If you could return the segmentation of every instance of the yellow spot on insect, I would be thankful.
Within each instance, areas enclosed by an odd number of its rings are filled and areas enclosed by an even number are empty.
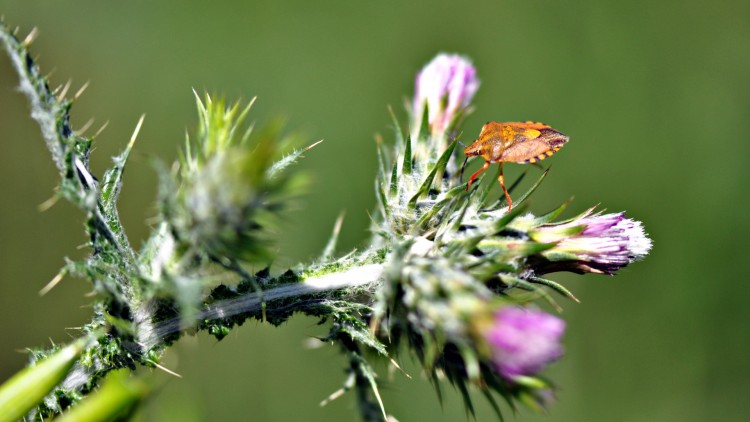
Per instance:
[[[524,131],[524,135],[526,138],[533,139],[538,138],[541,134],[542,133],[538,130],[534,129],[527,129]]]
[[[548,156],[544,154],[541,154],[536,157],[540,160],[543,160]]]
[[[530,160],[529,158],[529,163],[533,164],[538,160],[535,158],[531,158]]]

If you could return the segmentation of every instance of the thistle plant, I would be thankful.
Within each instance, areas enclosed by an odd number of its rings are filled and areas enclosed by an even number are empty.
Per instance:
[[[504,196],[494,199],[495,177],[468,186],[458,178],[456,138],[479,84],[475,68],[465,57],[440,54],[418,74],[406,130],[391,111],[395,145],[378,144],[379,169],[375,182],[378,207],[373,218],[372,236],[363,248],[340,256],[335,253],[338,227],[317,260],[286,268],[270,268],[276,237],[288,207],[305,188],[305,179],[293,166],[306,153],[325,153],[313,143],[303,147],[277,123],[258,126],[246,123],[252,106],[196,94],[199,121],[175,166],[160,165],[159,221],[140,250],[129,244],[117,212],[117,202],[127,161],[142,121],[138,125],[131,140],[101,179],[93,176],[88,164],[93,139],[80,136],[70,126],[70,110],[77,95],[69,100],[66,87],[53,91],[27,51],[35,33],[21,41],[3,25],[0,37],[20,78],[20,91],[30,99],[32,118],[37,122],[62,179],[55,195],[76,204],[84,213],[91,254],[85,260],[68,262],[54,282],[71,273],[90,281],[96,292],[91,320],[70,347],[33,350],[29,366],[0,388],[0,420],[42,420],[62,414],[73,420],[101,420],[128,415],[150,391],[147,375],[128,375],[139,366],[158,367],[161,355],[182,335],[204,330],[220,340],[249,317],[278,326],[297,312],[328,322],[323,341],[339,347],[347,362],[348,374],[340,393],[353,389],[363,420],[389,420],[372,361],[382,358],[394,365],[406,354],[418,360],[441,397],[443,378],[459,390],[470,412],[473,408],[469,390],[480,391],[500,415],[499,396],[514,410],[519,402],[538,409],[549,405],[555,386],[541,374],[546,367],[563,356],[564,321],[542,309],[541,303],[559,311],[559,299],[577,301],[574,294],[548,276],[559,271],[611,274],[646,255],[652,246],[640,223],[620,213],[605,214],[592,208],[572,218],[556,221],[571,201],[539,216],[528,212],[527,200],[547,174],[546,170],[526,192],[515,195],[522,176],[508,188],[515,196],[511,211]]]

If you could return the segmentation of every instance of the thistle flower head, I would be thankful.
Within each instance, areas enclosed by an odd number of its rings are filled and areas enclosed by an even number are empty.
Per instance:
[[[551,386],[535,376],[549,364],[562,356],[561,338],[566,327],[561,319],[528,307],[529,302],[542,298],[556,308],[561,308],[548,292],[552,291],[573,300],[578,300],[565,287],[540,275],[557,271],[612,273],[646,254],[651,244],[639,222],[625,218],[623,214],[593,214],[593,209],[567,221],[554,222],[570,202],[540,216],[526,213],[526,200],[546,176],[546,171],[526,193],[515,196],[514,207],[510,212],[503,196],[495,200],[490,190],[497,187],[496,177],[486,177],[468,190],[458,181],[454,158],[456,141],[449,142],[449,133],[467,107],[478,86],[475,71],[467,61],[457,56],[439,55],[418,74],[412,122],[418,122],[405,140],[395,117],[396,143],[393,154],[380,150],[380,172],[376,183],[382,217],[376,229],[382,243],[391,250],[384,272],[385,282],[378,292],[373,321],[380,328],[380,337],[397,344],[404,339],[434,380],[441,373],[461,391],[470,409],[472,400],[465,394],[468,384],[512,398],[524,398],[543,407],[550,397]],[[518,180],[511,184],[511,192],[517,186]]]
[[[471,409],[471,400],[467,393],[469,384],[482,390],[489,399],[491,391],[496,391],[508,398],[528,398],[529,403],[544,407],[551,388],[545,381],[535,377],[545,366],[562,355],[562,349],[559,342],[564,326],[561,320],[536,310],[521,308],[507,288],[498,289],[498,283],[506,276],[498,274],[498,267],[484,264],[459,252],[453,254],[446,250],[426,250],[427,240],[397,244],[384,273],[385,283],[380,290],[374,316],[382,329],[381,336],[397,346],[403,338],[424,366],[428,375],[437,383],[443,375],[462,392],[467,406]],[[445,249],[460,249],[459,244],[453,243]],[[503,296],[496,294],[502,290],[506,290]]]
[[[431,230],[434,220],[430,212],[436,204],[449,199],[458,193],[456,176],[457,167],[454,152],[457,141],[450,139],[449,134],[466,112],[479,85],[475,70],[467,58],[457,55],[439,54],[417,74],[412,110],[410,135],[405,139],[394,116],[394,124],[398,133],[393,159],[389,161],[387,152],[380,151],[380,173],[377,183],[383,210],[387,218],[386,226],[378,231],[400,234],[409,233],[417,235]]]
[[[563,351],[560,340],[565,328],[564,321],[554,316],[538,310],[505,305],[495,312],[492,322],[483,334],[491,353],[491,360],[503,377],[510,380],[522,375],[528,376],[536,374],[553,361],[562,357]]]
[[[271,256],[271,230],[278,219],[278,213],[286,207],[290,198],[299,192],[300,180],[282,170],[303,152],[298,150],[283,158],[293,139],[280,136],[281,124],[268,125],[256,135],[251,126],[245,129],[244,120],[253,102],[243,109],[237,103],[227,107],[222,100],[214,101],[208,96],[205,102],[198,99],[200,122],[195,143],[187,145],[181,161],[180,170],[173,183],[176,187],[168,193],[165,207],[168,220],[177,238],[187,246],[207,253],[209,257],[249,261],[253,260],[268,261]]]
[[[645,233],[641,222],[627,218],[624,212],[607,214],[590,214],[594,210],[589,210],[581,216],[560,224],[544,224],[530,231],[530,237],[535,241],[547,243],[553,242],[557,244],[545,254],[551,261],[549,265],[542,268],[542,272],[565,270],[612,274],[620,268],[644,257],[651,250],[652,243]]]
[[[440,257],[427,258],[413,255],[413,247],[394,267],[401,269],[384,289],[384,298],[389,302],[387,308],[392,316],[392,321],[407,324],[400,327],[417,336],[427,337],[422,341],[427,342],[429,337],[438,336],[446,342],[457,344],[469,344],[472,318],[484,312],[493,295],[485,285],[453,260]]]
[[[476,75],[476,70],[468,59],[456,54],[442,54],[438,55],[420,71],[416,78],[416,84],[413,105],[414,130],[419,130],[423,116],[426,107],[428,115],[428,122],[432,135],[441,136],[452,128],[470,103],[479,86],[479,81]],[[415,138],[418,132],[413,132]]]

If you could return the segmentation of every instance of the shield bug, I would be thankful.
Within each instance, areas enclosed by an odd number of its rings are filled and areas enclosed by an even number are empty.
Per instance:
[[[569,137],[545,124],[527,121],[529,122],[488,122],[483,126],[478,138],[463,151],[466,157],[461,170],[461,175],[470,157],[480,156],[486,160],[482,168],[477,171],[470,177],[466,190],[468,190],[478,175],[487,169],[491,163],[499,163],[500,171],[498,179],[508,203],[508,211],[512,210],[512,200],[505,186],[502,167],[505,162],[511,162],[523,164],[536,162],[552,155],[568,142]]]

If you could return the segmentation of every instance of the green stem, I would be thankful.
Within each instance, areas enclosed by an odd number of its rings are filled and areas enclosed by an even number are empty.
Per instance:
[[[378,283],[384,264],[366,264],[351,267],[339,272],[333,272],[307,278],[304,282],[283,284],[263,291],[262,299],[254,290],[235,298],[217,301],[206,306],[197,316],[197,321],[209,321],[218,320],[244,314],[253,314],[261,311],[262,302],[266,302],[270,313],[273,309],[273,303],[292,298],[304,298],[308,296],[316,296],[325,300],[333,292],[356,288],[363,288]],[[159,346],[164,338],[181,330],[183,323],[178,316],[152,325],[143,324],[139,326],[138,334],[139,342],[146,350]]]

